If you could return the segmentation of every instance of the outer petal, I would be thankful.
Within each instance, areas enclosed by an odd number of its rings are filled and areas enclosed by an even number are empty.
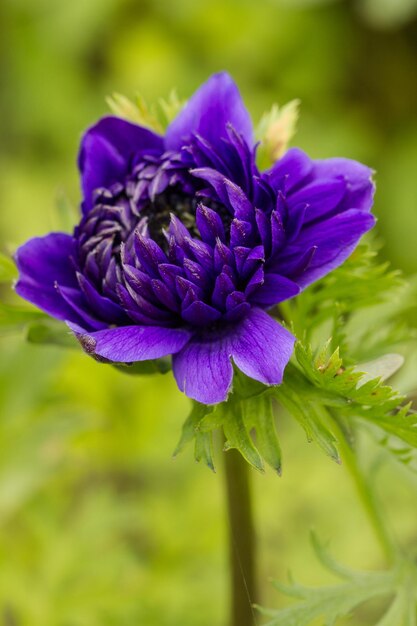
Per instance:
[[[284,370],[292,354],[295,341],[295,337],[264,311],[253,308],[247,317],[243,319],[236,331],[233,341],[232,357],[238,368],[248,376],[266,384],[280,384],[283,379]]]
[[[154,152],[161,154],[164,149],[163,139],[150,130],[116,117],[109,116],[103,118],[95,125],[86,131],[82,139],[78,160],[82,181],[82,189],[84,197],[84,211],[90,210],[92,203],[92,195],[95,189],[102,187],[108,187],[121,180],[126,173],[130,158],[133,154],[141,151],[145,153]]]
[[[207,333],[195,337],[177,354],[173,358],[173,372],[179,388],[189,397],[205,404],[215,404],[225,400],[231,387],[233,378],[233,368],[230,360],[231,352],[228,335],[217,336]]]
[[[253,146],[253,135],[251,119],[242,101],[240,94],[236,85],[227,73],[222,72],[214,75],[198,89],[174,121],[168,127],[166,135],[166,145],[168,149],[177,150],[190,141],[191,134],[198,134],[212,145],[218,145],[222,138],[227,138],[226,126],[230,123],[249,145]]]
[[[252,309],[244,319],[234,326],[220,334],[206,332],[194,337],[180,352],[173,357],[173,370],[179,388],[188,396],[202,403],[213,404],[225,401],[232,385],[233,375],[231,360],[247,375],[266,384],[278,384],[282,382],[284,369],[292,353],[295,339],[292,335],[266,313],[259,309]]]
[[[75,334],[85,350],[89,354],[116,362],[128,363],[138,361],[151,360],[175,353],[182,349],[189,340],[191,335],[188,331],[181,329],[174,329],[151,326],[125,326],[96,331],[87,333],[77,325],[68,324]]]
[[[72,309],[59,294],[56,288],[57,283],[73,288],[78,288],[75,270],[71,262],[74,252],[74,239],[69,235],[62,233],[51,233],[44,237],[33,238],[20,247],[16,252],[15,259],[19,272],[19,278],[15,288],[18,295],[27,300],[54,317],[62,320],[66,319],[76,322],[80,319]]]
[[[373,203],[373,198],[375,190],[375,186],[372,180],[373,170],[366,166],[356,161],[343,158],[331,158],[329,159],[314,161],[313,173],[314,179],[339,178],[344,180],[346,185],[346,193],[340,209],[348,209],[353,208],[365,211],[370,211]]]
[[[290,276],[293,280],[303,288],[322,277],[343,263],[353,251],[362,235],[371,229],[375,223],[375,218],[372,214],[352,208],[329,219],[308,227],[303,230],[295,242],[286,250],[287,254],[301,255],[307,250],[316,245],[316,249],[310,264],[300,276]],[[285,258],[281,258],[280,263],[281,267],[285,269]]]

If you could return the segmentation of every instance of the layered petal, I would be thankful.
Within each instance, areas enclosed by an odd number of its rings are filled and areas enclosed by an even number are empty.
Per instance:
[[[20,247],[15,254],[15,259],[19,274],[19,279],[16,284],[15,289],[19,296],[27,300],[49,314],[61,320],[70,320],[78,323],[80,318],[60,295],[57,289],[57,284],[72,288],[78,289],[76,274],[72,261],[75,249],[75,242],[72,236],[62,233],[51,233],[44,237],[33,238]]]
[[[235,330],[232,345],[232,357],[237,367],[248,376],[265,384],[280,384],[283,379],[284,370],[292,354],[295,341],[295,337],[262,309],[253,308],[247,316],[243,319]]]
[[[355,248],[360,238],[374,226],[376,220],[372,214],[356,209],[351,209],[337,215],[332,218],[308,227],[303,230],[294,244],[290,246],[286,252],[288,256],[281,259],[280,264],[288,267],[292,259],[301,257],[306,250],[315,249],[309,263],[302,272],[291,277],[299,286],[303,288],[322,277],[340,265],[348,258]]]
[[[233,369],[230,359],[231,355],[230,340],[228,334],[202,333],[197,335],[179,352],[173,356],[173,372],[179,388],[189,397],[205,404],[215,404],[225,400],[231,388],[233,377]]]
[[[343,179],[346,187],[346,192],[341,205],[341,209],[347,209],[354,208],[369,212],[372,207],[375,188],[372,178],[374,171],[368,167],[354,160],[342,158],[332,158],[328,159],[314,161],[313,172],[314,179]]]
[[[221,140],[227,138],[227,127],[230,123],[249,145],[253,145],[253,135],[251,119],[248,112],[243,103],[237,86],[227,73],[221,72],[210,77],[194,94],[180,113],[167,129],[166,138],[166,145],[169,150],[177,150],[189,143],[192,135],[197,134],[212,145],[221,147]]]
[[[93,356],[115,362],[127,363],[155,359],[174,354],[183,348],[190,338],[190,333],[183,329],[166,328],[154,326],[125,326],[101,330],[94,332],[87,332],[77,325],[68,324],[87,353]]]
[[[117,182],[122,182],[127,171],[130,159],[133,155],[140,152],[161,154],[164,149],[163,139],[150,130],[116,117],[109,116],[102,119],[85,133],[82,139],[81,146],[78,158],[78,163],[81,174],[81,181],[84,200],[84,211],[88,212],[93,204],[93,194],[95,190],[103,187],[107,188]]]
[[[173,370],[179,388],[188,396],[202,403],[213,404],[225,401],[232,386],[233,374],[232,359],[240,370],[248,376],[266,384],[278,384],[282,382],[284,370],[291,356],[295,340],[294,336],[266,313],[260,309],[253,308],[244,319],[220,333],[207,331],[194,336],[186,346],[173,357]]]

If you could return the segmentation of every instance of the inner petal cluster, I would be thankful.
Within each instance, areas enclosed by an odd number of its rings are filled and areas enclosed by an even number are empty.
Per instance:
[[[221,194],[211,179],[212,172],[219,176],[218,169],[189,167],[200,164],[213,165],[206,151],[205,159],[196,160],[195,149],[201,150],[201,142],[195,141],[194,153],[191,148],[183,154],[166,153],[160,158],[142,156],[138,163],[133,163],[131,173],[122,184],[117,182],[108,189],[96,189],[93,209],[86,214],[75,232],[78,248],[77,266],[84,291],[86,279],[103,296],[121,307],[131,320],[138,324],[174,327],[184,322],[192,326],[213,328],[219,320],[235,323],[247,313],[265,279],[265,239],[269,248],[278,244],[276,217],[265,216],[270,229],[259,216],[243,190],[224,177]],[[238,153],[239,168],[242,161]]]

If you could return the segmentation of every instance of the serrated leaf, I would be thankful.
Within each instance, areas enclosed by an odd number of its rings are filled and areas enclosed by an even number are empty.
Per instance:
[[[192,400],[192,409],[182,428],[182,434],[173,454],[174,457],[181,452],[186,444],[190,442],[195,438],[197,429],[202,419],[212,411],[214,407],[207,406]]]
[[[18,274],[17,269],[14,263],[11,258],[10,258],[4,254],[0,253],[0,282],[11,282],[16,279]]]
[[[308,587],[291,580],[288,585],[275,581],[274,586],[281,592],[290,597],[295,598],[298,602],[279,610],[270,610],[260,609],[263,614],[271,618],[264,626],[308,626],[320,617],[324,626],[335,626],[339,619],[349,616],[352,611],[364,603],[379,597],[394,597],[393,601],[388,607],[386,614],[375,626],[395,626],[402,621],[388,621],[395,616],[404,617],[410,606],[415,606],[415,592],[412,593],[404,604],[403,597],[404,591],[412,582],[416,574],[415,564],[407,564],[406,568],[401,564],[396,564],[393,569],[385,572],[356,572],[345,567],[336,562],[323,547],[316,537],[312,535],[313,547],[322,564],[333,573],[342,578],[345,582],[336,585],[321,587]]]
[[[281,474],[282,455],[275,425],[275,419],[271,402],[273,401],[268,393],[262,394],[242,402],[243,419],[249,430],[252,428],[256,431],[256,446],[262,458],[279,474]]]
[[[195,439],[195,458],[197,462],[201,461],[207,465],[212,471],[215,471],[214,461],[213,460],[213,452],[212,433],[210,432],[208,433],[196,432]]]
[[[232,402],[229,407],[229,411],[226,413],[223,424],[223,428],[226,439],[225,450],[232,448],[236,448],[248,462],[259,471],[263,472],[264,468],[262,460],[248,432],[243,419],[242,412],[242,408],[239,402]]]
[[[326,454],[335,461],[339,463],[340,459],[336,443],[336,439],[324,423],[320,411],[323,410],[318,403],[310,402],[306,403],[303,398],[298,392],[297,388],[291,388],[288,383],[279,387],[274,390],[274,394],[280,404],[285,407],[292,416],[298,421],[305,431],[308,441],[313,441],[319,445]]]
[[[344,264],[306,289],[295,298],[281,305],[286,317],[293,322],[296,335],[300,336],[304,335],[309,339],[314,331],[330,320],[334,323],[334,335],[338,335],[338,344],[345,343],[344,329],[346,322],[345,317],[350,316],[358,310],[386,301],[395,299],[404,287],[404,283],[398,272],[388,270],[388,263],[376,263],[376,255],[367,244],[360,244]]]

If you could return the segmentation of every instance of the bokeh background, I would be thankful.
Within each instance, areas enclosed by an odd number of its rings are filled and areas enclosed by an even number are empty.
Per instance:
[[[176,89],[185,98],[211,73],[224,68],[233,74],[255,120],[273,104],[301,98],[301,116],[296,143],[314,157],[345,156],[361,160],[376,169],[378,189],[375,208],[382,256],[409,275],[417,271],[417,0],[320,1],[316,0],[70,0],[2,0],[0,7],[0,249],[10,253],[28,237],[72,226],[79,193],[75,159],[82,130],[107,111],[105,97],[115,91],[131,96],[139,92],[152,101]],[[172,461],[172,455],[189,403],[176,389],[170,375],[138,378],[125,376],[76,352],[28,345],[20,333],[0,332],[0,626],[223,626],[227,611],[227,532],[220,453],[217,475],[194,463],[191,449]],[[355,567],[378,567],[381,557],[345,472],[307,444],[298,426],[288,419],[279,424],[284,452],[284,477],[254,475],[264,604],[276,607],[283,601],[267,580],[271,577],[284,579],[289,568],[304,582],[318,584],[328,580],[314,559],[309,543],[310,527],[329,540],[337,557]],[[404,544],[415,541],[416,478],[389,465],[383,477],[381,494],[390,520]],[[358,616],[358,626],[369,622]]]

